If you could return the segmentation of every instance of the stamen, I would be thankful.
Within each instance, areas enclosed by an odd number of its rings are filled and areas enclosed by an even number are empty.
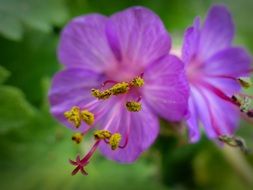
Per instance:
[[[71,110],[64,112],[65,119],[66,118],[67,118],[69,122],[73,123],[76,128],[79,128],[81,124],[82,119],[86,124],[91,125],[94,123],[94,114],[92,113],[87,110],[82,110],[81,112],[81,109],[77,106],[73,106],[71,109]]]
[[[93,125],[94,121],[95,117],[94,119],[94,114],[88,111],[88,110],[85,110],[81,111],[81,117],[84,122],[88,125]]]
[[[139,77],[134,78],[130,83],[131,86],[138,87],[142,87],[144,84],[144,79],[138,76]]]
[[[97,98],[103,100],[105,100],[109,98],[112,94],[110,90],[107,90],[101,91],[98,89],[91,89],[92,95]]]
[[[111,144],[111,149],[114,150],[116,150],[119,146],[121,139],[121,134],[119,133],[115,133],[110,137],[109,142],[110,146]]]
[[[251,117],[249,118],[253,118],[252,100],[252,96],[239,93],[238,95],[234,95],[232,96],[232,100],[236,103],[237,103],[240,108],[240,111],[246,114],[246,116]],[[245,118],[244,118],[244,119],[248,120]]]
[[[201,84],[210,90],[215,94],[222,99],[231,103],[237,106],[239,105],[233,100],[233,96],[232,98],[228,96],[221,90],[215,86],[212,85],[208,83],[202,81]]]
[[[248,153],[249,151],[244,140],[242,138],[233,136],[232,137],[225,135],[221,135],[223,136],[219,136],[218,139],[222,142],[223,142],[232,147],[239,147],[244,153]]]
[[[252,83],[249,77],[242,77],[238,79],[238,81],[242,87],[246,88],[250,88],[252,85]]]
[[[117,95],[127,93],[129,91],[130,87],[129,88],[129,83],[125,82],[120,82],[122,83],[118,83],[114,85],[110,88],[110,90],[113,95]]]
[[[72,136],[72,140],[76,143],[78,144],[82,141],[83,137],[83,134],[81,133],[76,133]]]
[[[241,100],[241,104],[240,109],[242,112],[248,112],[250,108],[251,104],[251,100],[247,97],[245,97]]]
[[[73,123],[76,128],[79,128],[81,124],[80,109],[79,107],[75,106],[74,105],[71,109],[71,110],[64,112],[65,119],[66,118],[67,118],[69,122]]]
[[[231,99],[232,99],[232,100],[236,105],[241,106],[241,102],[239,96],[233,95]]]
[[[96,131],[95,131],[94,135],[95,139],[100,140],[109,139],[111,136],[111,132],[107,130],[98,130]]]
[[[128,111],[135,112],[137,112],[141,110],[142,108],[142,106],[140,102],[134,101],[128,101],[126,104],[126,109],[127,107]]]

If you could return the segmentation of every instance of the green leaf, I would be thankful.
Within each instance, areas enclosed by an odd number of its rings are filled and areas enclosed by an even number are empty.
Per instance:
[[[28,100],[32,103],[36,105],[40,105],[42,101],[43,97],[42,92],[42,79],[45,77],[49,77],[51,80],[51,76],[59,69],[59,64],[57,60],[56,54],[57,48],[57,38],[54,34],[47,35],[40,32],[31,31],[26,33],[23,40],[19,42],[15,42],[0,38],[0,43],[4,48],[1,53],[1,64],[7,69],[11,72],[11,75],[5,83],[20,88],[25,94]]]
[[[24,126],[34,117],[35,113],[35,111],[33,107],[26,101],[22,92],[16,88],[8,86],[0,86],[0,133],[3,133],[11,129],[15,128],[19,128]]]
[[[4,81],[5,83],[5,80],[9,77],[10,73],[10,72],[0,65],[0,83],[1,85]]]
[[[24,29],[22,28],[25,26],[33,28],[41,31],[48,32],[52,30],[52,25],[62,25],[66,21],[67,17],[67,11],[63,0],[42,0],[44,1],[38,0],[0,0],[0,33],[4,36],[9,39],[15,40],[19,40],[22,38]]]

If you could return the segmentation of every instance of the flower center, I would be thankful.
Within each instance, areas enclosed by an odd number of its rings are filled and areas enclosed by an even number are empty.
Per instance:
[[[77,128],[79,128],[83,122],[92,127],[94,123],[95,119],[94,113],[93,113],[87,109],[88,107],[91,111],[93,105],[99,103],[97,100],[102,100],[106,100],[114,96],[124,95],[129,94],[131,90],[137,89],[141,88],[144,84],[143,74],[134,78],[130,81],[117,82],[112,80],[105,81],[102,85],[102,89],[94,89],[96,88],[91,89],[91,94],[97,99],[96,101],[91,103],[87,104],[85,109],[81,109],[79,106],[74,106],[69,110],[64,113],[65,118]],[[87,154],[80,160],[80,156],[77,156],[75,161],[71,160],[70,159],[70,163],[77,167],[72,171],[72,175],[74,175],[79,171],[84,175],[89,175],[83,168],[88,164],[90,159],[94,153],[98,146],[101,141],[103,141],[110,146],[111,150],[115,151],[116,149],[120,148],[122,149],[126,147],[128,142],[129,126],[127,129],[125,139],[125,143],[121,145],[122,135],[119,133],[112,133],[106,129],[110,126],[112,119],[106,125],[103,130],[98,130],[94,132],[95,143]],[[128,111],[132,112],[136,112],[141,111],[142,107],[141,102],[141,95],[135,100],[126,101],[125,106]],[[88,130],[82,133],[76,133],[72,136],[72,140],[78,144],[82,141],[84,135],[88,132],[90,128]],[[103,88],[109,84],[113,84],[109,88],[105,89]]]
[[[143,75],[133,78],[131,81],[127,82],[118,82],[110,80],[103,83],[102,86],[103,88],[106,84],[111,83],[113,83],[113,86],[105,90],[97,89],[93,88],[92,90],[91,88],[91,94],[96,98],[100,100],[104,100],[108,99],[112,96],[116,96],[124,94],[128,94],[131,89],[136,88],[141,88],[144,84],[144,82]],[[127,110],[132,112],[136,112],[140,111],[142,107],[141,106],[140,100],[141,100],[139,96],[137,101],[128,101],[126,102],[126,106]]]
[[[202,65],[200,61],[196,60],[192,60],[186,68],[186,75],[190,83],[195,84],[193,83],[197,83],[200,79],[201,80],[203,74],[202,73]]]

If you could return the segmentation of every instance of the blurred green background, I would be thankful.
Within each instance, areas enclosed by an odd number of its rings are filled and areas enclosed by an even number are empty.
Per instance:
[[[133,164],[129,165],[123,165],[107,160],[98,153],[94,157],[87,169],[89,176],[78,175],[71,177],[72,166],[68,162],[68,158],[74,158],[77,153],[87,151],[88,140],[81,145],[77,145],[71,142],[72,132],[56,122],[49,113],[49,108],[47,98],[47,92],[52,76],[60,67],[56,55],[57,44],[59,39],[59,34],[64,25],[75,16],[92,12],[96,12],[108,15],[134,5],[143,5],[150,8],[160,16],[174,39],[174,44],[179,45],[182,40],[183,31],[190,25],[196,15],[204,16],[211,5],[217,2],[221,2],[227,5],[232,12],[237,28],[236,44],[245,45],[252,54],[253,50],[253,0],[227,0],[223,1],[199,0],[51,0],[0,0],[0,50],[1,54],[0,77],[0,190],[7,190],[25,189],[71,190],[85,189],[89,190],[104,189],[180,189],[253,189],[253,156],[244,154],[238,150],[225,147],[221,149],[204,137],[198,144],[187,144],[186,135],[179,136],[177,130],[161,120],[161,134],[156,143]],[[253,149],[253,125],[242,122],[238,135],[244,138],[249,148]],[[252,89],[249,93],[253,94]]]

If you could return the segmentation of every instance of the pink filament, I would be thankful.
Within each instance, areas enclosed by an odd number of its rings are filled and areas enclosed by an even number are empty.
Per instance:
[[[115,84],[119,82],[112,80],[105,80],[107,81],[103,82],[101,86],[102,88],[106,86],[106,85],[112,83],[110,84]]]

